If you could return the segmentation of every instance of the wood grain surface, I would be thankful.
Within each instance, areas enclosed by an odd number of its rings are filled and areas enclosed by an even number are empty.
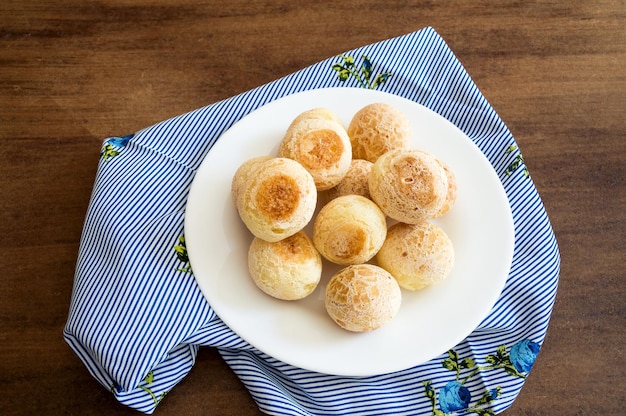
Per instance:
[[[431,26],[443,37],[516,138],[554,228],[562,258],[560,282],[555,306],[544,346],[520,395],[506,415],[623,415],[626,375],[623,357],[626,325],[624,271],[626,204],[624,181],[626,154],[626,4],[623,0],[569,1],[339,1],[98,0],[2,0],[0,10],[0,415],[129,415],[138,413],[121,405],[93,379],[61,337],[68,311],[79,241],[103,138],[131,133],[162,120],[253,88],[350,49]],[[156,415],[260,415],[246,389],[213,349],[203,348],[191,373],[161,402]]]

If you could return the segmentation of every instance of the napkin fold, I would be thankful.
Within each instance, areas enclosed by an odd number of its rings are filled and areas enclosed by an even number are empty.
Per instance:
[[[93,190],[82,233],[73,290],[64,337],[92,375],[122,403],[150,415],[165,396],[192,369],[200,346],[214,346],[245,385],[261,410],[269,414],[301,415],[462,414],[494,415],[509,407],[520,391],[544,340],[557,288],[560,261],[557,244],[547,216],[515,140],[443,39],[430,27],[409,34],[351,50],[244,93],[173,118],[124,137],[111,137],[104,141]],[[197,286],[186,252],[183,230],[186,199],[196,170],[219,136],[242,117],[265,104],[290,94],[319,87],[370,87],[410,99],[438,113],[460,128],[485,154],[501,180],[512,208],[516,237],[514,255],[507,283],[492,311],[468,337],[451,350],[426,363],[394,373],[368,377],[342,377],[311,372],[281,362],[257,350],[234,333],[215,314]]]

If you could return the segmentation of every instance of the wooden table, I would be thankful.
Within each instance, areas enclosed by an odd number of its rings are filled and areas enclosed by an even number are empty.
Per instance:
[[[74,0],[4,0],[0,5],[0,287],[0,414],[132,415],[137,413],[120,405],[90,375],[61,337],[68,311],[80,235],[103,138],[130,133],[157,122],[244,91],[349,49],[432,26],[441,34],[515,136],[553,224],[562,255],[561,276],[557,299],[545,343],[525,387],[507,415],[623,415],[626,373],[623,359],[626,322],[624,272],[626,202],[624,179],[626,156],[626,3],[620,0],[543,2],[451,1],[297,1],[103,0],[92,2]],[[157,410],[157,415],[256,415],[260,412],[241,383],[213,349],[203,348],[191,373],[170,393]]]

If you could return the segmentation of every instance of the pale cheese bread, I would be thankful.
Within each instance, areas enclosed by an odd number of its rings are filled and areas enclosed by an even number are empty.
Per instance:
[[[360,264],[347,267],[341,270],[330,279],[325,289],[325,307],[330,317],[341,327],[349,331],[358,332],[372,331],[379,328],[391,320],[398,312],[401,305],[401,290],[395,279],[385,270],[377,266],[369,264]]]
[[[448,187],[447,177],[443,167],[430,153],[415,149],[395,149],[384,154],[374,163],[369,179],[369,190],[372,198],[386,215],[395,220],[406,223],[415,224],[434,217],[443,205],[446,198]]]
[[[385,242],[376,255],[377,264],[389,272],[398,282],[402,288],[414,291],[440,282],[447,278],[453,269],[455,258],[454,248],[451,241],[445,232],[439,226],[426,221],[416,225],[401,223],[397,223],[389,228]]]
[[[348,133],[352,146],[353,158],[363,159],[375,162],[383,154],[393,149],[410,147],[412,130],[410,121],[406,115],[394,106],[384,103],[374,103],[361,108],[352,118],[348,127]]]
[[[276,242],[268,242],[255,237],[249,247],[248,256],[248,266],[250,275],[255,283],[264,293],[281,300],[296,300],[304,298],[313,292],[320,281],[322,270],[322,262],[321,257],[315,248],[311,240],[303,230],[292,236]]]
[[[345,195],[332,200],[321,209],[314,220],[313,233],[313,239],[315,246],[323,257],[332,262],[341,265],[352,265],[366,262],[372,258],[381,247],[385,239],[387,229],[385,216],[375,203],[368,199],[358,195]]]
[[[327,196],[329,200],[340,196],[349,195],[360,195],[369,199],[371,199],[369,189],[369,176],[373,163],[363,159],[353,159],[349,169],[343,179],[334,187],[327,191]]]

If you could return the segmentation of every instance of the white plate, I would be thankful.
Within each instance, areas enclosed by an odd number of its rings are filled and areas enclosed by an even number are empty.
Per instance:
[[[200,288],[217,315],[238,335],[268,355],[295,366],[322,373],[349,376],[364,376],[382,374],[409,368],[432,359],[458,344],[487,316],[505,285],[513,254],[514,234],[511,210],[504,190],[492,166],[471,140],[452,124],[427,108],[397,96],[367,89],[335,88],[314,90],[288,96],[270,103],[249,114],[225,132],[208,154],[198,170],[190,190],[185,219],[185,238],[191,266]],[[327,315],[323,303],[324,284],[338,268],[325,263],[322,279],[316,291],[305,299],[291,302],[274,299],[258,290],[247,273],[247,251],[252,237],[239,218],[231,199],[230,188],[233,175],[241,163],[253,157],[276,154],[279,143],[289,123],[301,112],[311,108],[324,106],[334,110],[347,126],[353,114],[365,105],[374,102],[386,102],[402,110],[411,120],[414,133],[414,146],[429,151],[449,164],[456,174],[458,185],[457,203],[451,211],[436,221],[446,232],[454,244],[456,256],[454,269],[448,279],[438,285],[416,292],[402,291],[402,306],[395,318],[380,329],[367,333],[352,333],[339,328]]]

